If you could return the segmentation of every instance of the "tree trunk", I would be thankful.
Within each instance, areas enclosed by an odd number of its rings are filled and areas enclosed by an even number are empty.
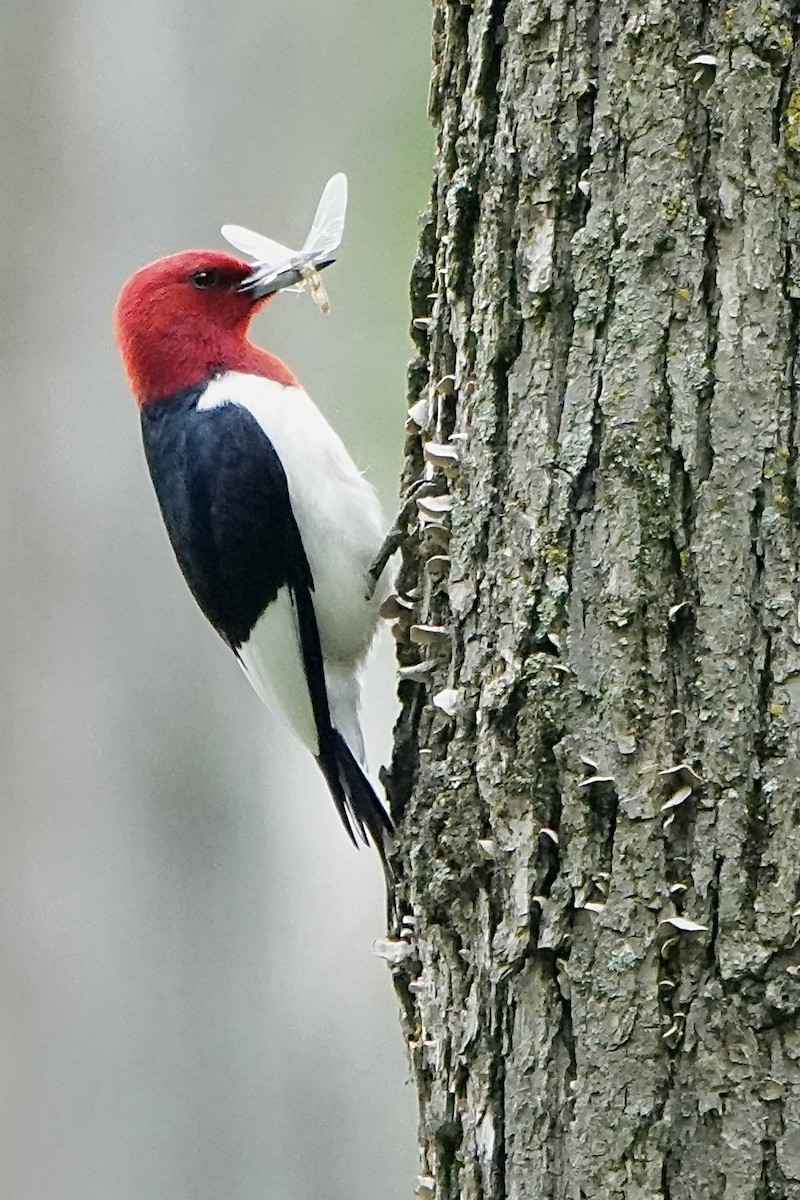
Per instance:
[[[787,0],[435,0],[432,113],[438,134],[435,179],[412,286],[415,341],[405,485],[426,477],[439,495],[420,496],[398,583],[402,707],[389,786],[400,829],[397,896],[405,937],[389,945],[419,1097],[423,1197],[691,1199],[800,1197],[800,497],[797,478],[800,300],[800,19]]]

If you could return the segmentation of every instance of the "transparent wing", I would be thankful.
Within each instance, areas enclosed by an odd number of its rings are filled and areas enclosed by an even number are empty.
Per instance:
[[[255,262],[279,273],[297,257],[298,252],[287,247],[267,237],[243,227],[231,223],[222,226],[222,236],[236,249],[252,258]]]
[[[309,233],[301,252],[304,257],[317,260],[333,252],[340,244],[343,236],[347,199],[347,179],[344,173],[338,173],[329,180],[324,189]]]

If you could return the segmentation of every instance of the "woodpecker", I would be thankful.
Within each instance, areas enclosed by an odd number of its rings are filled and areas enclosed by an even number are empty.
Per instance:
[[[316,273],[333,262],[330,250],[341,240],[343,175],[329,181],[303,254],[250,234],[269,253],[254,264],[215,250],[188,251],[157,260],[136,272],[123,287],[115,307],[115,334],[129,382],[139,406],[145,456],[172,549],[189,588],[206,618],[234,653],[258,696],[281,715],[318,762],[350,840],[371,838],[384,859],[393,825],[367,777],[359,713],[359,671],[374,634],[387,584],[380,584],[369,597],[368,572],[383,540],[383,520],[376,494],[355,466],[343,444],[282,360],[248,340],[248,326],[254,314],[283,290],[311,282],[315,300],[323,293]],[[338,235],[318,237],[320,224],[336,225],[329,212],[332,193],[341,212]],[[230,225],[222,231],[240,248],[248,231]]]

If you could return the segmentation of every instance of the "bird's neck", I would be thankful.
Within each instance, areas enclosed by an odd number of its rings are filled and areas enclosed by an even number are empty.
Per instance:
[[[287,386],[296,386],[298,382],[293,372],[280,358],[254,345],[245,338],[238,339],[207,337],[200,340],[194,338],[184,343],[173,336],[166,345],[150,342],[145,352],[133,352],[127,362],[131,385],[141,407],[167,399],[186,389],[200,385],[226,372],[233,371],[260,376]]]

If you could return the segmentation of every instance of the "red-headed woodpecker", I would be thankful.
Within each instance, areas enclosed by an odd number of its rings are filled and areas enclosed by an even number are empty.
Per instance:
[[[169,538],[182,572],[200,608],[237,657],[258,695],[279,713],[316,757],[349,835],[368,833],[383,854],[392,825],[365,774],[363,741],[359,723],[359,670],[374,634],[385,586],[368,598],[368,570],[382,542],[383,521],[375,493],[356,468],[345,447],[301,387],[292,371],[278,358],[248,341],[247,330],[254,313],[283,289],[311,282],[318,303],[326,303],[316,272],[333,261],[330,253],[340,242],[347,188],[343,175],[328,184],[306,245],[298,253],[234,226],[223,230],[231,242],[258,260],[255,265],[216,251],[189,251],[161,259],[139,270],[123,287],[115,311],[115,332],[129,381],[139,405],[146,458]]]

